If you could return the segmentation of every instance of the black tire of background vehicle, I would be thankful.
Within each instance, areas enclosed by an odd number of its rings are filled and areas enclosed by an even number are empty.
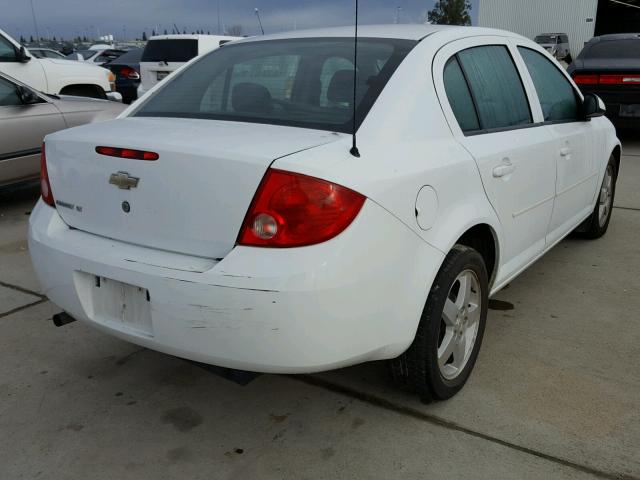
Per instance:
[[[605,223],[601,227],[599,220],[599,210],[600,204],[599,200],[600,196],[600,188],[598,191],[598,197],[592,214],[573,232],[575,236],[587,239],[597,239],[603,236],[607,232],[613,210],[613,204],[615,200],[616,185],[618,172],[616,166],[616,159],[611,155],[607,168],[611,167],[613,170],[612,194],[611,201],[611,208],[609,208],[608,215]],[[603,181],[604,182],[606,178],[606,173]]]
[[[462,389],[474,367],[482,341],[486,322],[488,303],[488,276],[483,258],[475,249],[457,244],[447,255],[434,281],[423,311],[415,338],[408,350],[399,357],[389,361],[389,370],[394,381],[400,388],[418,394],[423,402],[446,400]],[[480,286],[481,310],[477,335],[471,354],[461,373],[454,380],[447,380],[442,376],[438,363],[437,353],[444,306],[450,291],[459,274],[465,270],[472,270],[477,276]]]
[[[107,99],[106,94],[102,88],[96,85],[72,85],[63,88],[60,93],[62,95],[68,95],[73,96],[93,98],[100,99]]]

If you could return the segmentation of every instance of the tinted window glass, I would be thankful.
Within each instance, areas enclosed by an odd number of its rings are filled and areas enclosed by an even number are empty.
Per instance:
[[[554,44],[558,41],[558,37],[554,35],[540,35],[534,38],[536,43],[547,44]]]
[[[624,39],[622,40],[610,40],[595,42],[587,48],[585,48],[580,56],[582,58],[613,58],[636,59],[640,59],[640,39]]]
[[[0,61],[11,62],[16,60],[16,53],[13,45],[6,40],[0,36]]]
[[[114,61],[113,63],[122,64],[134,64],[139,63],[142,55],[142,49],[135,49],[131,50],[117,58],[117,62]]]
[[[459,52],[458,58],[466,75],[476,103],[482,129],[493,129],[520,126],[532,123],[532,118],[524,88],[514,63],[506,46],[483,46],[472,48]]]
[[[1,78],[0,79],[0,107],[5,106],[23,105],[18,95],[16,88],[12,83],[8,82]]]
[[[540,101],[545,121],[570,121],[578,119],[579,113],[578,103],[574,89],[568,80],[551,61],[536,51],[519,46],[519,50],[530,73]]]
[[[444,70],[444,84],[448,99],[452,109],[461,128],[464,132],[480,129],[479,122],[468,86],[456,57],[449,60]]]
[[[308,39],[257,41],[227,45],[206,55],[171,81],[137,111],[136,116],[180,117],[230,120],[296,126],[346,132],[352,130],[354,76],[352,39],[335,38],[319,39]],[[368,112],[394,71],[416,42],[404,40],[362,38],[358,47],[356,117],[358,125]]]
[[[147,44],[142,55],[141,62],[158,62],[162,61],[169,62],[186,62],[194,58],[198,55],[198,40],[177,39],[175,40],[150,40]]]

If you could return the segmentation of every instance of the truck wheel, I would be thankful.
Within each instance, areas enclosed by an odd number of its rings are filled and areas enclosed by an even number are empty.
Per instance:
[[[94,85],[72,85],[63,88],[60,93],[62,95],[66,95],[82,97],[86,97],[100,99],[107,99],[106,93],[104,91],[101,87]]]
[[[418,393],[423,401],[445,400],[456,394],[465,384],[474,366],[482,342],[486,321],[488,302],[488,279],[486,267],[482,256],[475,250],[466,246],[456,245],[447,256],[435,279],[425,305],[415,339],[407,351],[399,357],[390,361],[390,369],[392,377],[400,387]]]

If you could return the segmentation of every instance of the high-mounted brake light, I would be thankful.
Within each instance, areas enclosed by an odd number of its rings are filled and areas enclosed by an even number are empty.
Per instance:
[[[262,180],[244,220],[238,239],[238,244],[246,246],[274,247],[281,248],[306,246],[320,243],[329,240],[344,231],[353,221],[361,209],[366,198],[362,195],[345,187],[320,179],[296,173],[270,169]]]
[[[52,192],[49,179],[46,160],[45,144],[43,142],[41,152],[41,160],[40,183],[41,195],[44,202],[50,206],[55,207],[55,201]]]
[[[154,152],[144,151],[122,148],[99,146],[95,149],[98,154],[109,156],[130,159],[143,160],[150,161],[154,161],[159,159],[159,155]]]

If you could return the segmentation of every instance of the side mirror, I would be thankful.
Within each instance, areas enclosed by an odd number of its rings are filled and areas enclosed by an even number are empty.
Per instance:
[[[587,120],[605,115],[606,111],[606,106],[601,98],[596,95],[592,93],[586,93],[584,96],[583,107],[583,111],[584,115]]]
[[[22,63],[26,63],[30,61],[31,57],[28,55],[24,46],[21,46],[18,52],[18,56],[17,57],[18,61]]]
[[[118,92],[106,92],[106,96],[109,101],[113,101],[115,102],[122,103],[123,99],[122,95]]]
[[[23,104],[28,105],[39,103],[42,101],[36,93],[30,89],[22,86],[17,86],[17,92],[19,97]]]

